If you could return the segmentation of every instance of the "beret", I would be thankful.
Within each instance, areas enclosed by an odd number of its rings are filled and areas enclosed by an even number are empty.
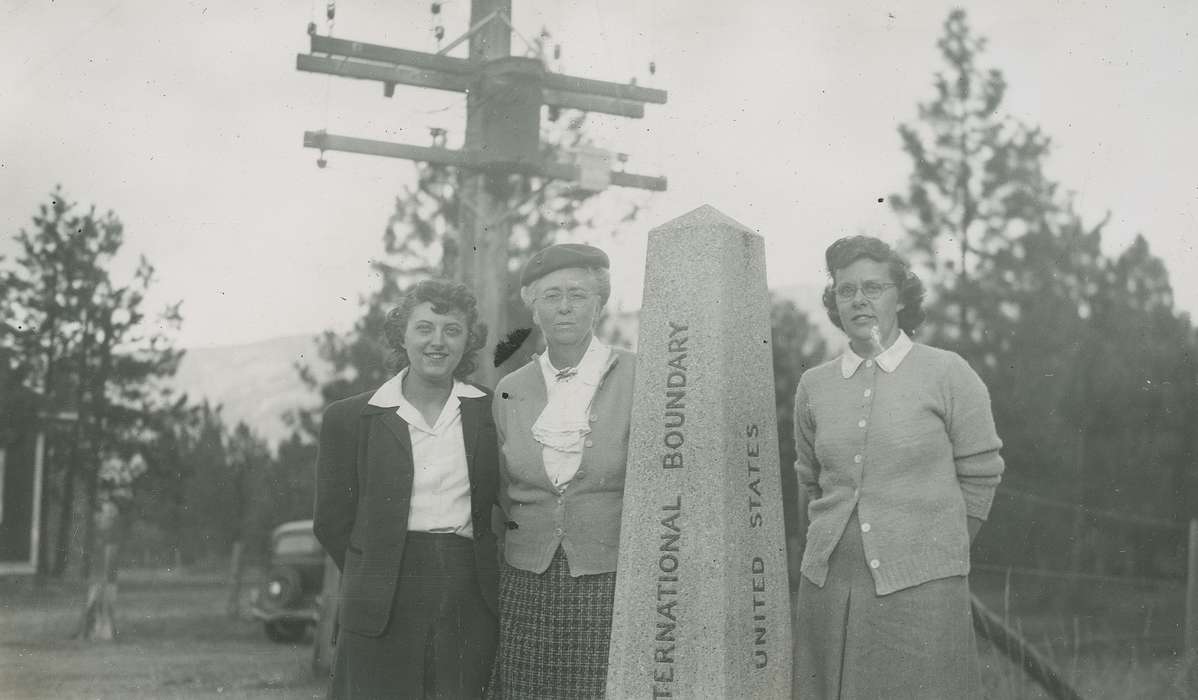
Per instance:
[[[539,251],[531,257],[523,269],[520,279],[521,286],[525,286],[538,279],[554,271],[565,268],[588,268],[592,267],[609,268],[610,264],[607,254],[598,248],[584,244],[567,243],[551,245]]]

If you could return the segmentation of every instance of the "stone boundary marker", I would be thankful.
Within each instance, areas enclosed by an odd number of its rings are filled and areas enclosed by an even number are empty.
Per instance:
[[[623,511],[607,689],[609,698],[791,698],[792,677],[791,619],[777,437],[768,295],[762,237],[709,206],[704,206],[650,231],[638,344],[637,373]]]

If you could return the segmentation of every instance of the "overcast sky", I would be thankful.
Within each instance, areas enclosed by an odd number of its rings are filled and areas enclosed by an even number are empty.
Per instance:
[[[973,29],[991,39],[984,62],[1006,73],[1010,114],[1044,128],[1055,140],[1049,173],[1078,195],[1082,211],[1092,222],[1111,212],[1105,243],[1112,254],[1141,232],[1168,265],[1181,309],[1197,311],[1198,144],[1193,125],[1198,104],[1198,2],[881,2],[782,0],[748,3],[689,0],[513,1],[514,22],[530,38],[544,25],[563,46],[560,71],[668,89],[669,104],[648,106],[646,119],[597,118],[594,133],[599,145],[630,154],[629,171],[669,176],[668,194],[610,190],[602,205],[615,211],[630,200],[649,204],[638,224],[612,241],[603,230],[585,236],[612,252],[618,305],[638,307],[646,230],[706,202],[766,236],[770,286],[823,283],[820,261],[826,244],[847,233],[870,232],[892,241],[900,235],[890,208],[876,200],[902,190],[910,167],[899,146],[896,125],[914,118],[917,103],[929,99],[943,20],[954,4],[966,6]],[[413,165],[403,161],[330,152],[324,171],[300,142],[306,129],[426,145],[429,126],[445,127],[458,142],[464,127],[464,99],[454,94],[399,86],[389,101],[378,84],[296,72],[295,54],[307,50],[306,24],[314,18],[325,34],[324,2],[101,0],[80,6],[44,0],[0,0],[0,253],[59,182],[74,201],[116,211],[126,225],[125,270],[143,253],[160,272],[153,304],[184,300],[184,346],[227,344],[351,325],[359,295],[372,285],[369,260],[382,252],[381,235],[395,195],[411,179]],[[335,36],[435,52],[428,1],[338,0]],[[466,30],[469,0],[445,2],[447,39]]]

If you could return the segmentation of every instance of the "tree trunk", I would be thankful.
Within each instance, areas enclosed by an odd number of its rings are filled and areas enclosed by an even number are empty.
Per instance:
[[[91,399],[90,422],[79,421],[79,435],[87,435],[87,443],[90,448],[87,454],[88,467],[85,471],[87,478],[87,514],[98,513],[100,459],[98,455],[105,442],[105,432],[108,406],[105,392],[111,372],[112,344],[110,340],[103,343],[98,371],[92,372],[88,393]],[[89,577],[92,568],[91,545],[95,536],[96,519],[89,517],[87,521],[86,535],[82,561],[84,577]],[[110,314],[108,323],[103,323],[104,339],[114,338]],[[79,404],[82,418],[85,395],[81,392]],[[91,354],[92,345],[89,341],[85,358]],[[86,371],[86,358],[81,363],[81,372]],[[90,332],[88,338],[94,337]]]
[[[58,451],[51,446],[51,435],[45,422],[39,422],[39,428],[44,436],[42,459],[42,466],[39,521],[32,525],[38,528],[37,563],[34,581],[34,586],[39,589],[45,585],[51,569],[50,526],[51,521],[50,512],[51,503],[49,483],[50,466],[55,463],[54,456]]]
[[[232,544],[229,580],[229,594],[226,613],[229,618],[235,620],[240,618],[241,610],[240,602],[243,573],[243,541],[239,539]]]
[[[49,538],[50,528],[50,508],[51,502],[49,485],[50,475],[50,465],[57,461],[60,451],[51,446],[51,430],[43,417],[39,422],[39,430],[43,431],[46,441],[41,479],[40,522],[33,525],[39,529],[37,569],[35,573],[35,586],[41,588],[52,571],[51,560],[51,550]],[[52,350],[48,348],[45,354],[45,370],[42,389],[46,403],[42,405],[40,413],[45,414],[51,406],[50,402],[55,395],[54,389],[57,373],[57,363],[54,358]],[[57,316],[52,312],[47,319],[46,328],[53,329],[57,327]]]
[[[1082,564],[1086,553],[1086,531],[1087,519],[1085,509],[1087,504],[1085,484],[1086,461],[1086,429],[1084,425],[1079,432],[1075,449],[1075,466],[1074,483],[1076,484],[1075,499],[1076,506],[1073,511],[1071,530],[1071,540],[1067,563],[1069,576],[1062,591],[1062,609],[1076,609],[1078,604],[1085,596],[1085,585],[1080,576]]]
[[[84,543],[81,553],[81,574],[84,579],[90,579],[92,571],[92,560],[93,546],[96,536],[96,518],[86,518],[85,525]],[[87,470],[86,513],[96,513],[98,508],[99,465],[93,465],[91,469]]]
[[[117,594],[117,569],[116,560],[118,549],[114,536],[116,529],[113,522],[105,522],[101,529],[101,535],[103,542],[103,569],[100,576],[94,579],[89,586],[85,607],[76,638],[91,641],[113,641],[117,633],[115,621],[115,609]],[[116,516],[107,513],[97,516],[107,521],[114,520]]]
[[[62,578],[65,573],[71,542],[71,536],[75,506],[75,484],[76,476],[75,461],[78,456],[77,448],[70,448],[67,462],[64,466],[63,486],[62,497],[60,501],[59,523],[55,536],[55,542],[54,561],[51,570],[51,575],[56,578]]]

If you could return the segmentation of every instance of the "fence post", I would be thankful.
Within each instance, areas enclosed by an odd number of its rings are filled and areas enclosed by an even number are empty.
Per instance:
[[[228,583],[228,598],[226,608],[227,618],[236,620],[240,618],[241,612],[241,592],[244,566],[243,557],[243,541],[239,539],[233,543],[230,561],[230,567]]]
[[[1188,543],[1188,562],[1186,596],[1185,639],[1186,651],[1191,654],[1198,654],[1198,519],[1191,519],[1189,524]]]

